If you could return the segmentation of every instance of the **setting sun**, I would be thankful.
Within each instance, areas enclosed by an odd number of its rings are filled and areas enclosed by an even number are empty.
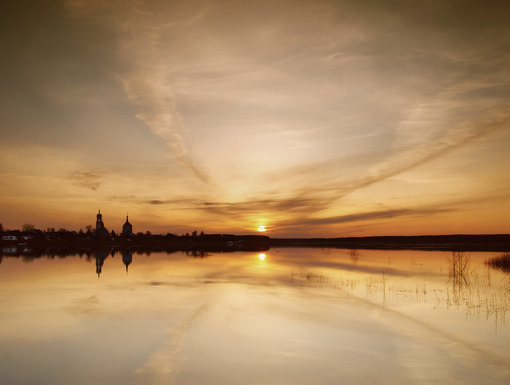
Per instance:
[[[259,225],[261,226],[258,226],[258,231],[261,232],[265,232],[267,231],[267,227],[263,225]]]

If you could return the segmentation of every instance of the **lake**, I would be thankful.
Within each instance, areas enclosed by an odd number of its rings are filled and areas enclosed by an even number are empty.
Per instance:
[[[265,384],[506,384],[510,383],[510,274],[485,266],[484,261],[499,254],[494,252],[394,251],[303,248],[278,248],[263,252],[199,253],[166,253],[106,252],[80,256],[29,258],[3,255],[0,266],[0,384],[95,384]]]

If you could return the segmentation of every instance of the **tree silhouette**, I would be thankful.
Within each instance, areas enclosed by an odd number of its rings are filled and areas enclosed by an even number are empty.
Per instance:
[[[35,226],[32,224],[25,223],[22,227],[22,230],[23,232],[28,231],[35,230]]]

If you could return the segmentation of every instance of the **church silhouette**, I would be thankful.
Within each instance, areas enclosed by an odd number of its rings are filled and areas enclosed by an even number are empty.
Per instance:
[[[103,220],[101,213],[99,209],[97,216],[96,214],[96,222],[95,233],[96,235],[101,237],[105,237],[109,235],[109,232],[105,226]],[[133,233],[133,229],[132,225],[129,221],[128,216],[126,216],[126,220],[122,227],[122,230],[121,235],[126,236],[131,236]]]

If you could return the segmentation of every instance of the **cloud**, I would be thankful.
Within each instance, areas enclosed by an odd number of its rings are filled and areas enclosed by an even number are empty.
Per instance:
[[[111,195],[106,198],[110,201],[126,203],[130,203],[136,201],[137,197],[136,195]]]
[[[478,126],[468,123],[464,123],[453,129],[447,131],[430,140],[426,140],[416,143],[403,151],[394,155],[384,162],[378,165],[370,170],[370,175],[360,180],[353,188],[353,190],[366,187],[394,176],[411,170],[426,163],[446,155],[450,152],[456,150],[488,135],[498,130],[507,129],[510,125],[510,116],[503,116],[505,117],[487,122]]]
[[[297,196],[289,198],[255,199],[238,202],[201,202],[197,204],[197,208],[217,214],[228,213],[233,215],[256,211],[278,211],[297,212],[304,211],[311,212],[315,206],[318,209],[323,207],[329,202],[328,200],[324,201],[317,197],[302,197]]]
[[[159,205],[175,206],[181,209],[193,209],[200,204],[201,201],[196,199],[169,199],[165,200],[159,199],[153,199],[149,200],[145,200],[141,202],[142,204]]]
[[[504,117],[479,126],[463,126],[450,130],[431,140],[427,140],[400,151],[398,149],[386,160],[369,169],[364,176],[344,181],[319,180],[305,186],[289,191],[291,197],[274,200],[251,200],[242,204],[224,204],[225,208],[242,210],[249,208],[264,207],[283,210],[291,210],[303,207],[312,212],[323,209],[333,202],[353,192],[383,181],[394,176],[407,172],[459,149],[496,131],[507,129],[510,125],[510,117]],[[342,159],[331,162],[311,165],[288,172],[290,176],[293,172],[297,172],[301,180],[313,180],[312,177],[325,167],[330,167],[335,164],[340,168],[343,164]],[[331,178],[332,174],[330,170],[324,174],[323,178]],[[221,204],[209,205],[213,208],[221,208]],[[287,173],[283,172],[280,177],[285,178]]]
[[[333,173],[331,168],[340,168],[347,163],[345,159],[338,159],[331,161],[318,163],[292,169],[279,173],[280,179],[292,181],[293,175],[297,175],[298,184],[294,186],[287,184],[285,188],[277,192],[267,193],[264,199],[254,197],[236,202],[206,201],[189,199],[185,202],[189,207],[217,215],[247,215],[254,212],[283,212],[287,214],[304,214],[311,215],[331,207],[335,202],[352,193],[414,169],[459,149],[496,131],[506,129],[510,124],[510,117],[505,117],[479,126],[471,125],[458,127],[441,134],[431,140],[425,140],[402,150],[397,149],[387,159],[368,169],[364,176],[343,180],[331,180]],[[317,220],[323,224],[329,223],[334,224],[379,218],[389,218],[397,215],[416,215],[422,211],[396,210],[373,213],[335,217]],[[364,164],[371,157],[356,156],[351,162]],[[152,200],[150,204],[175,204],[178,202],[172,201]],[[435,210],[425,210],[431,213]],[[269,177],[274,180],[275,175]]]
[[[193,172],[195,176],[205,183],[208,178],[206,172],[196,166],[189,156],[188,144],[185,138],[185,128],[177,107],[176,99],[168,76],[171,70],[170,64],[164,59],[164,48],[161,43],[163,31],[167,27],[165,18],[157,14],[157,10],[151,8],[149,3],[137,2],[118,28],[119,36],[119,45],[118,50],[125,69],[119,75],[127,96],[138,112],[136,116],[148,126],[153,133],[164,140],[173,159]]]
[[[90,189],[94,191],[99,189],[105,177],[105,173],[100,170],[77,170],[67,175],[67,179],[71,180],[74,185]]]
[[[374,211],[347,215],[329,217],[319,218],[302,218],[298,225],[306,227],[311,226],[338,224],[357,222],[369,221],[383,219],[387,219],[405,216],[410,216],[419,217],[428,216],[439,213],[443,213],[452,211],[452,209],[444,208],[413,208],[411,209],[406,208],[402,209],[398,209]],[[276,224],[280,228],[287,228],[296,226],[295,221],[285,222]]]
[[[194,11],[193,6],[182,5],[177,2],[145,1],[119,1],[103,2],[96,0],[65,0],[70,15],[80,17],[88,22],[97,21],[117,35],[117,46],[116,53],[119,59],[111,60],[117,64],[116,69],[109,69],[109,73],[116,73],[115,77],[122,86],[135,111],[135,116],[148,127],[152,133],[163,140],[172,159],[189,170],[202,182],[207,182],[208,178],[207,172],[192,160],[189,151],[188,133],[180,113],[170,77],[173,70],[173,64],[164,42],[172,28],[176,26],[189,26],[201,17],[202,10]]]
[[[457,150],[497,131],[507,129],[510,125],[510,117],[506,116],[478,126],[469,125],[456,128],[439,135],[431,140],[425,140],[402,150],[396,150],[390,157],[374,166],[363,176],[349,180],[329,181],[316,181],[316,185],[310,185],[294,192],[295,196],[284,200],[274,205],[284,209],[304,205],[310,209],[310,213],[326,208],[327,206],[351,193],[365,188],[414,169],[434,160],[447,155],[451,152]],[[299,170],[301,178],[307,179],[306,174],[315,175],[323,166],[322,163]],[[324,178],[331,178],[331,172],[324,174]],[[341,167],[343,163],[339,160],[336,166]]]
[[[451,199],[435,203],[430,205],[392,209],[371,211],[345,215],[321,217],[315,217],[308,215],[301,218],[297,222],[295,219],[282,221],[275,223],[274,227],[280,230],[306,229],[324,225],[332,225],[363,222],[369,223],[375,220],[399,218],[405,217],[420,218],[428,218],[434,215],[464,211],[474,205],[478,206],[484,203],[504,202],[508,200],[510,194],[504,191],[493,191],[492,193],[482,197],[464,197],[456,199]]]

